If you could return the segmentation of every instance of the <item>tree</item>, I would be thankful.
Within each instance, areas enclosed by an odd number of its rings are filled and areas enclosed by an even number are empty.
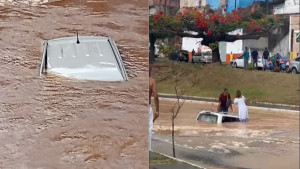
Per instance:
[[[237,40],[246,39],[258,39],[261,37],[267,37],[274,29],[278,27],[279,23],[279,18],[274,16],[267,16],[262,13],[256,12],[255,7],[249,7],[244,9],[240,8],[229,13],[222,14],[219,10],[212,10],[209,5],[199,9],[195,8],[184,8],[182,12],[173,17],[168,16],[162,12],[158,12],[158,13],[150,17],[150,34],[157,34],[161,33],[166,34],[173,34],[181,37],[185,37],[202,38],[201,45],[209,46],[212,50],[212,62],[220,62],[219,42],[223,41],[228,42],[233,42]],[[245,34],[241,35],[233,35],[229,33],[237,29],[241,29],[245,30]],[[151,36],[150,38],[150,44],[151,42]]]
[[[182,101],[181,102],[180,97],[183,93],[183,91],[180,87],[178,83],[180,77],[179,77],[183,72],[183,70],[179,71],[178,70],[177,71],[178,67],[175,68],[174,64],[170,66],[173,76],[175,84],[174,85],[174,89],[176,97],[176,101],[172,108],[171,109],[172,117],[171,115],[172,121],[172,147],[173,155],[174,159],[176,157],[175,148],[175,120],[178,114],[184,103],[184,101]]]

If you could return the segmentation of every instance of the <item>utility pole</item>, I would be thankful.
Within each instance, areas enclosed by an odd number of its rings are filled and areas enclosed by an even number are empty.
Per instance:
[[[165,0],[164,7],[164,12],[166,15],[167,11],[167,0]]]
[[[235,1],[235,5],[234,6],[236,11],[236,0]]]
[[[268,16],[269,6],[268,0],[266,0],[267,6],[266,16],[267,14]]]

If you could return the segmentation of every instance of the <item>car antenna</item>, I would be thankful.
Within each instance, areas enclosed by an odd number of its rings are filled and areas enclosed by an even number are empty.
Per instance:
[[[77,42],[75,43],[79,44],[80,44],[80,43],[78,35],[78,30],[77,32]]]

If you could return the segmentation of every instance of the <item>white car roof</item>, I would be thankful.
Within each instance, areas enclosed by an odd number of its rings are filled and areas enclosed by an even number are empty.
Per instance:
[[[115,43],[109,37],[87,36],[78,36],[79,42],[78,44],[76,35],[75,37],[67,37],[49,40],[45,42],[44,47],[44,51],[40,73],[42,73],[45,68],[49,71],[59,74],[63,76],[70,77],[87,80],[114,81],[121,81],[128,80],[127,74],[120,54]]]

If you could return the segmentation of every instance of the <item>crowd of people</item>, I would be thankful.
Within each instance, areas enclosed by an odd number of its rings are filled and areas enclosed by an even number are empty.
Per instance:
[[[272,56],[270,56],[270,53],[266,47],[264,51],[263,51],[261,59],[262,59],[262,70],[268,70],[276,72],[281,71],[287,71],[289,66],[289,61],[288,59],[283,57],[278,53]],[[251,53],[252,65],[253,69],[257,70],[258,68],[258,64],[259,54],[257,50],[252,50]],[[249,62],[250,56],[249,51],[247,47],[245,47],[245,49],[243,53],[244,65],[244,69],[248,69],[249,67]]]

